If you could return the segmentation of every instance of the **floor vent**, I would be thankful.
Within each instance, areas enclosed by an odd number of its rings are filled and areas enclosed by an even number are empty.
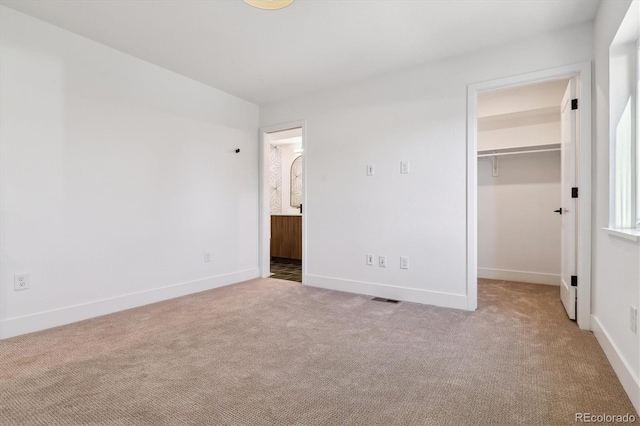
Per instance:
[[[396,304],[400,302],[398,300],[382,298],[378,297],[375,297],[371,299],[374,301],[381,302],[392,303]]]

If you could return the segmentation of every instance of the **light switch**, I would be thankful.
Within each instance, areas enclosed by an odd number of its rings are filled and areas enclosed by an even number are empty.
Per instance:
[[[401,168],[400,172],[403,174],[408,174],[409,172],[409,162],[407,161],[402,161],[401,164]]]
[[[367,165],[367,176],[373,176],[374,174],[374,165],[370,164],[371,165]]]
[[[403,269],[409,269],[409,261],[408,257],[404,256],[401,256],[400,259],[400,268]]]

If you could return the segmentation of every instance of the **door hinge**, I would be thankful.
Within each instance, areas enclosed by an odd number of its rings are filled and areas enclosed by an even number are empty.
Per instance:
[[[577,110],[578,108],[578,99],[572,99],[571,104],[571,110]]]
[[[572,187],[571,190],[571,198],[578,198],[578,187]]]
[[[578,283],[578,277],[574,275],[572,275],[571,278],[571,285],[572,287],[576,287],[578,286],[577,281]]]

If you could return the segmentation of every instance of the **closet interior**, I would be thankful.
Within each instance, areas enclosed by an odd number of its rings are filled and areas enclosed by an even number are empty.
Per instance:
[[[560,285],[561,263],[561,218],[556,210],[560,207],[561,169],[561,147],[560,106],[569,80],[558,80],[489,92],[479,95],[478,103],[478,278],[545,284]]]

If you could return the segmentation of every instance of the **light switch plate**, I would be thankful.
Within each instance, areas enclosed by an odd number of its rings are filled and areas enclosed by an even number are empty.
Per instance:
[[[400,269],[409,269],[409,261],[408,257],[405,256],[401,256],[400,259]]]
[[[368,166],[367,164],[367,176],[373,176],[374,174],[374,166],[373,164],[369,164]]]
[[[409,161],[402,161],[401,164],[401,171],[400,169],[401,174],[408,174],[410,170],[409,163]]]

